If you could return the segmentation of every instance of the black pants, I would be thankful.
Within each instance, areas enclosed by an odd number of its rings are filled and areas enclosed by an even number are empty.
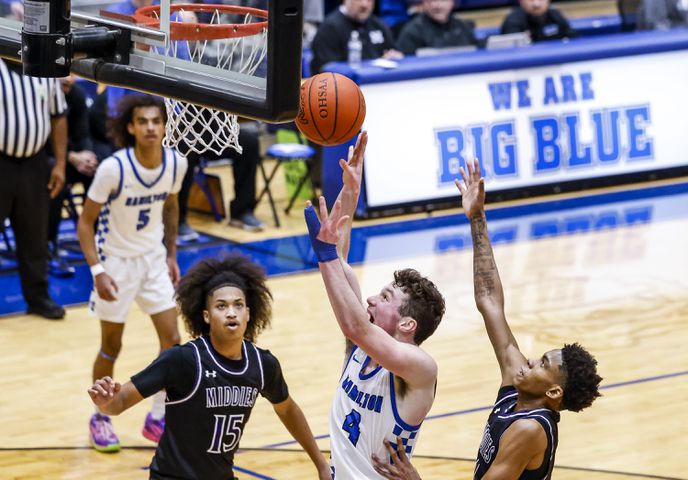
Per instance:
[[[217,155],[213,152],[207,152],[202,155],[204,159],[209,160],[221,158],[231,158],[233,162],[232,167],[234,182],[234,199],[229,202],[230,218],[238,218],[247,213],[252,213],[255,207],[256,187],[256,178],[257,168],[260,161],[259,140],[259,132],[255,125],[247,124],[240,127],[239,143],[243,149],[242,154],[238,154],[234,149],[226,149],[222,155]],[[200,160],[200,155],[194,152],[187,153],[188,168],[179,193],[179,224],[186,221],[188,197],[193,183],[194,171]]]
[[[36,303],[48,297],[48,262],[49,256],[47,240],[48,214],[50,199],[47,185],[50,177],[50,168],[47,153],[43,150],[34,156],[24,159],[18,159],[0,155],[0,222],[9,217],[15,237],[16,254],[23,295],[27,304]]]

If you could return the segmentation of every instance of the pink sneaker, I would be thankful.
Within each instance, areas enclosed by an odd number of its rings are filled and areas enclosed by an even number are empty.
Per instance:
[[[146,417],[142,433],[145,438],[154,442],[157,444],[160,440],[164,431],[165,425],[164,418],[159,420],[154,419],[149,411]]]
[[[110,417],[106,415],[95,414],[90,418],[89,433],[89,440],[94,449],[100,452],[118,452],[120,449],[120,443],[111,423]]]

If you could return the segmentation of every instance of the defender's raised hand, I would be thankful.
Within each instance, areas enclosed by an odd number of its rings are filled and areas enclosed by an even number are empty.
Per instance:
[[[484,209],[485,197],[484,180],[481,176],[480,163],[475,159],[466,161],[468,173],[461,166],[460,173],[464,183],[454,179],[454,182],[462,195],[462,204],[465,214],[469,219],[476,215],[481,215]]]

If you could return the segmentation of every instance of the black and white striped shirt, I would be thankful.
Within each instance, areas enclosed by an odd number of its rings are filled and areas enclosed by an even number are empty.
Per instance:
[[[23,76],[21,72],[21,66],[0,60],[0,153],[8,157],[25,158],[35,155],[45,146],[51,131],[51,117],[63,115],[66,111],[67,105],[59,80],[52,78],[40,78]]]

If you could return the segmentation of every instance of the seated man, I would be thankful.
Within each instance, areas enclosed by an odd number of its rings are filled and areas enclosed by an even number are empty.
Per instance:
[[[427,47],[440,48],[466,46],[478,46],[479,43],[474,34],[473,29],[467,22],[452,16],[452,10],[454,6],[453,0],[423,0],[421,7],[422,12],[416,16],[403,27],[397,41],[397,47],[404,55],[415,55],[418,49]]]
[[[311,64],[311,74],[319,73],[326,63],[338,61],[348,61],[348,45],[353,32],[358,32],[357,37],[361,44],[361,60],[367,60],[379,58],[399,58],[403,55],[394,49],[393,37],[389,27],[373,14],[374,0],[343,0],[342,5],[326,17],[315,36],[311,45],[313,56]]]
[[[501,34],[505,34],[521,32],[529,32],[532,42],[542,41],[556,39],[572,38],[578,36],[577,32],[572,28],[564,16],[557,10],[550,7],[550,0],[520,0],[520,5],[512,10],[505,19],[501,27]]]
[[[688,2],[681,0],[641,0],[637,12],[637,30],[662,30],[677,27],[684,27],[688,26]]]

